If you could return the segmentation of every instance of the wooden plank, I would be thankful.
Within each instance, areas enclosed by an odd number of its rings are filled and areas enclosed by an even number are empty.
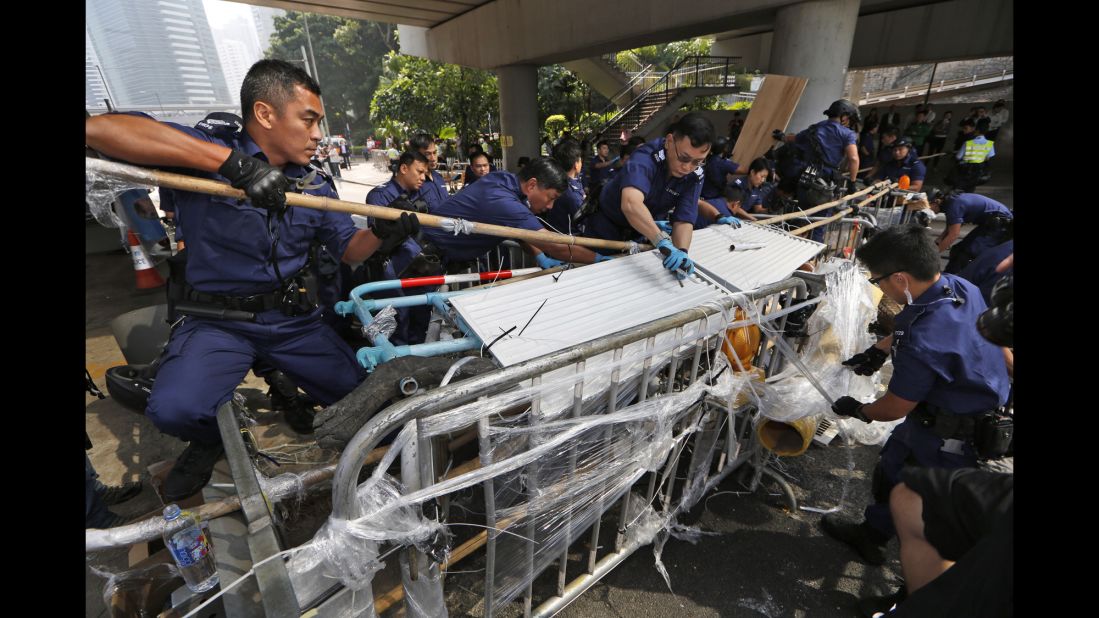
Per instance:
[[[774,142],[771,134],[776,129],[786,130],[788,124],[808,82],[807,78],[768,74],[764,79],[745,121],[731,157],[745,173],[751,162],[765,153]]]

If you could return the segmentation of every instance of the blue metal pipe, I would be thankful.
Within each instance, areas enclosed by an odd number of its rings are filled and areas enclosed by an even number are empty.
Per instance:
[[[361,365],[371,372],[380,364],[398,357],[411,356],[429,357],[439,355],[477,349],[481,347],[482,343],[479,337],[467,335],[463,338],[437,342],[412,345],[394,346],[385,341],[390,349],[380,346],[359,348],[355,356]],[[382,335],[375,338],[375,343],[384,338]]]

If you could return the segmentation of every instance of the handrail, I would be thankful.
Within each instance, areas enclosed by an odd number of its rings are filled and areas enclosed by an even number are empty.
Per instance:
[[[668,87],[671,79],[694,73],[694,86],[699,86],[699,75],[704,72],[719,68],[723,68],[721,83],[727,85],[729,69],[734,60],[739,60],[740,56],[710,56],[696,55],[683,57],[657,81],[646,88],[634,98],[632,102],[622,108],[601,127],[592,134],[596,136],[601,135],[628,115],[638,110],[641,104],[650,94],[663,93],[665,105],[671,97],[667,94],[674,89]],[[612,99],[610,104],[600,111],[598,115],[603,116],[617,106]],[[702,64],[703,59],[707,60],[706,65]],[[692,87],[685,85],[680,87]],[[664,88],[659,88],[662,84]],[[719,62],[710,62],[714,60]]]
[[[650,64],[645,67],[627,82],[625,86],[608,98],[612,105],[615,105],[616,100],[624,94],[632,91],[637,82],[649,76],[653,71],[654,65]]]
[[[1013,78],[1014,71],[1005,69],[999,72],[989,73],[948,80],[941,80],[937,83],[933,82],[930,87],[932,92],[942,92],[946,87],[957,86],[967,84],[977,85],[977,82],[985,80],[1006,81]],[[877,91],[873,93],[865,93],[865,96],[859,97],[859,105],[872,104],[872,99],[880,99],[898,94],[915,96],[919,96],[927,92],[928,85],[923,84],[919,85],[911,85],[899,88]]]

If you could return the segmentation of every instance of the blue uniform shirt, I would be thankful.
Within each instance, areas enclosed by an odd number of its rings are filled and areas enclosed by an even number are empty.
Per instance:
[[[799,151],[799,160],[809,164],[812,160],[812,149],[809,142],[810,133],[814,132],[819,137],[824,158],[823,163],[826,174],[837,170],[844,159],[846,146],[858,144],[858,137],[851,129],[831,120],[826,120],[817,123],[797,134],[795,144]]]
[[[933,404],[957,414],[976,414],[997,408],[1007,401],[1010,385],[1002,350],[981,336],[976,327],[977,317],[988,308],[975,285],[959,277],[943,273],[937,282],[896,315],[892,354],[894,369],[888,391],[906,400]]]
[[[1001,203],[985,196],[973,193],[963,193],[951,198],[946,198],[941,207],[941,212],[945,213],[947,224],[970,223],[979,224],[983,222],[988,215],[998,213],[1009,219],[1013,217],[1011,211]]]
[[[727,201],[722,197],[716,197],[705,201],[716,208],[719,212],[718,217],[733,216],[732,212],[728,207]],[[700,210],[694,224],[694,229],[703,229],[714,223],[706,218]]]
[[[669,176],[666,154],[663,147],[664,138],[659,138],[640,146],[633,152],[624,168],[613,175],[600,194],[599,214],[619,229],[632,229],[622,212],[621,203],[622,189],[633,186],[644,194],[644,203],[655,220],[668,220],[694,223],[697,218],[697,205],[700,195],[704,171],[700,167],[680,178]],[[589,231],[598,237],[618,240],[619,236],[607,235],[611,232],[598,227]]]
[[[590,178],[589,186],[598,186],[608,179],[612,166],[608,166],[601,168],[596,168],[595,164],[613,160],[610,158],[605,160],[596,155],[590,161],[588,167]]]
[[[433,182],[424,182],[420,189],[410,193],[399,185],[395,177],[391,177],[389,181],[372,189],[366,197],[366,204],[381,206],[387,206],[402,194],[407,194],[410,201],[414,201],[421,198],[427,201],[429,195],[433,194],[435,185]],[[419,244],[410,238],[405,241],[390,254],[390,274],[392,278],[403,271],[422,250]]]
[[[443,217],[455,218],[538,231],[544,229],[537,217],[530,210],[526,197],[521,190],[519,180],[515,175],[505,171],[491,172],[450,198],[433,214]],[[424,236],[444,252],[447,262],[455,262],[473,260],[498,246],[505,238],[478,234],[463,234],[455,235],[438,228],[426,228],[421,229]]]
[[[895,182],[903,175],[907,175],[911,181],[921,181],[925,179],[926,175],[926,167],[924,163],[918,159],[917,155],[910,146],[908,156],[903,160],[899,161],[895,159],[890,155],[890,159],[880,167],[876,175],[876,179],[887,179]]]
[[[754,207],[761,204],[765,210],[769,209],[769,205],[775,189],[775,184],[764,181],[759,187],[751,187],[750,183],[747,176],[735,179],[731,184],[739,187],[742,191],[744,196],[741,203],[741,208],[748,212],[752,212]]]
[[[726,175],[735,173],[739,166],[734,162],[716,155],[710,157],[703,167],[703,184],[700,197],[705,200],[722,196],[725,188],[728,183]]]
[[[1004,276],[1013,272],[1013,266],[1002,273],[996,273],[995,268],[1013,252],[1013,239],[987,249],[980,253],[972,262],[959,272],[959,275],[978,287],[986,303],[990,302],[991,291],[995,284]]]
[[[267,211],[254,207],[246,200],[173,190],[177,215],[187,221],[187,253],[186,279],[196,290],[207,293],[241,296],[270,292],[278,288],[279,282],[271,262],[273,234],[268,230]],[[311,241],[318,240],[335,255],[342,256],[356,230],[349,215],[345,213],[290,207],[277,222],[279,237],[277,248],[279,270],[285,279],[299,272],[307,261]],[[219,144],[266,161],[266,157],[246,131],[230,138],[219,138],[194,128],[173,123],[162,123],[200,140]],[[339,198],[330,181],[315,189],[306,190],[307,194]],[[282,167],[288,178],[302,178],[310,170],[292,163]],[[193,176],[228,182],[221,175],[193,170],[173,170]],[[314,183],[328,178],[319,174]]]
[[[445,181],[441,175],[436,171],[430,171],[431,178],[424,183],[419,192],[420,196],[425,200],[428,205],[429,211],[432,212],[449,197],[448,189]],[[368,196],[368,203],[371,203]]]
[[[568,234],[575,228],[575,217],[580,210],[586,195],[583,186],[582,181],[578,178],[568,178],[568,189],[555,200],[551,209],[543,213],[540,217],[545,224],[547,230]]]

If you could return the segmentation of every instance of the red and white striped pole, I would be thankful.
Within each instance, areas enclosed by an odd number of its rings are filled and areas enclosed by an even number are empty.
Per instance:
[[[432,285],[439,285],[455,283],[488,282],[526,275],[540,272],[542,268],[532,268],[474,273],[399,279],[401,288],[411,288]]]

